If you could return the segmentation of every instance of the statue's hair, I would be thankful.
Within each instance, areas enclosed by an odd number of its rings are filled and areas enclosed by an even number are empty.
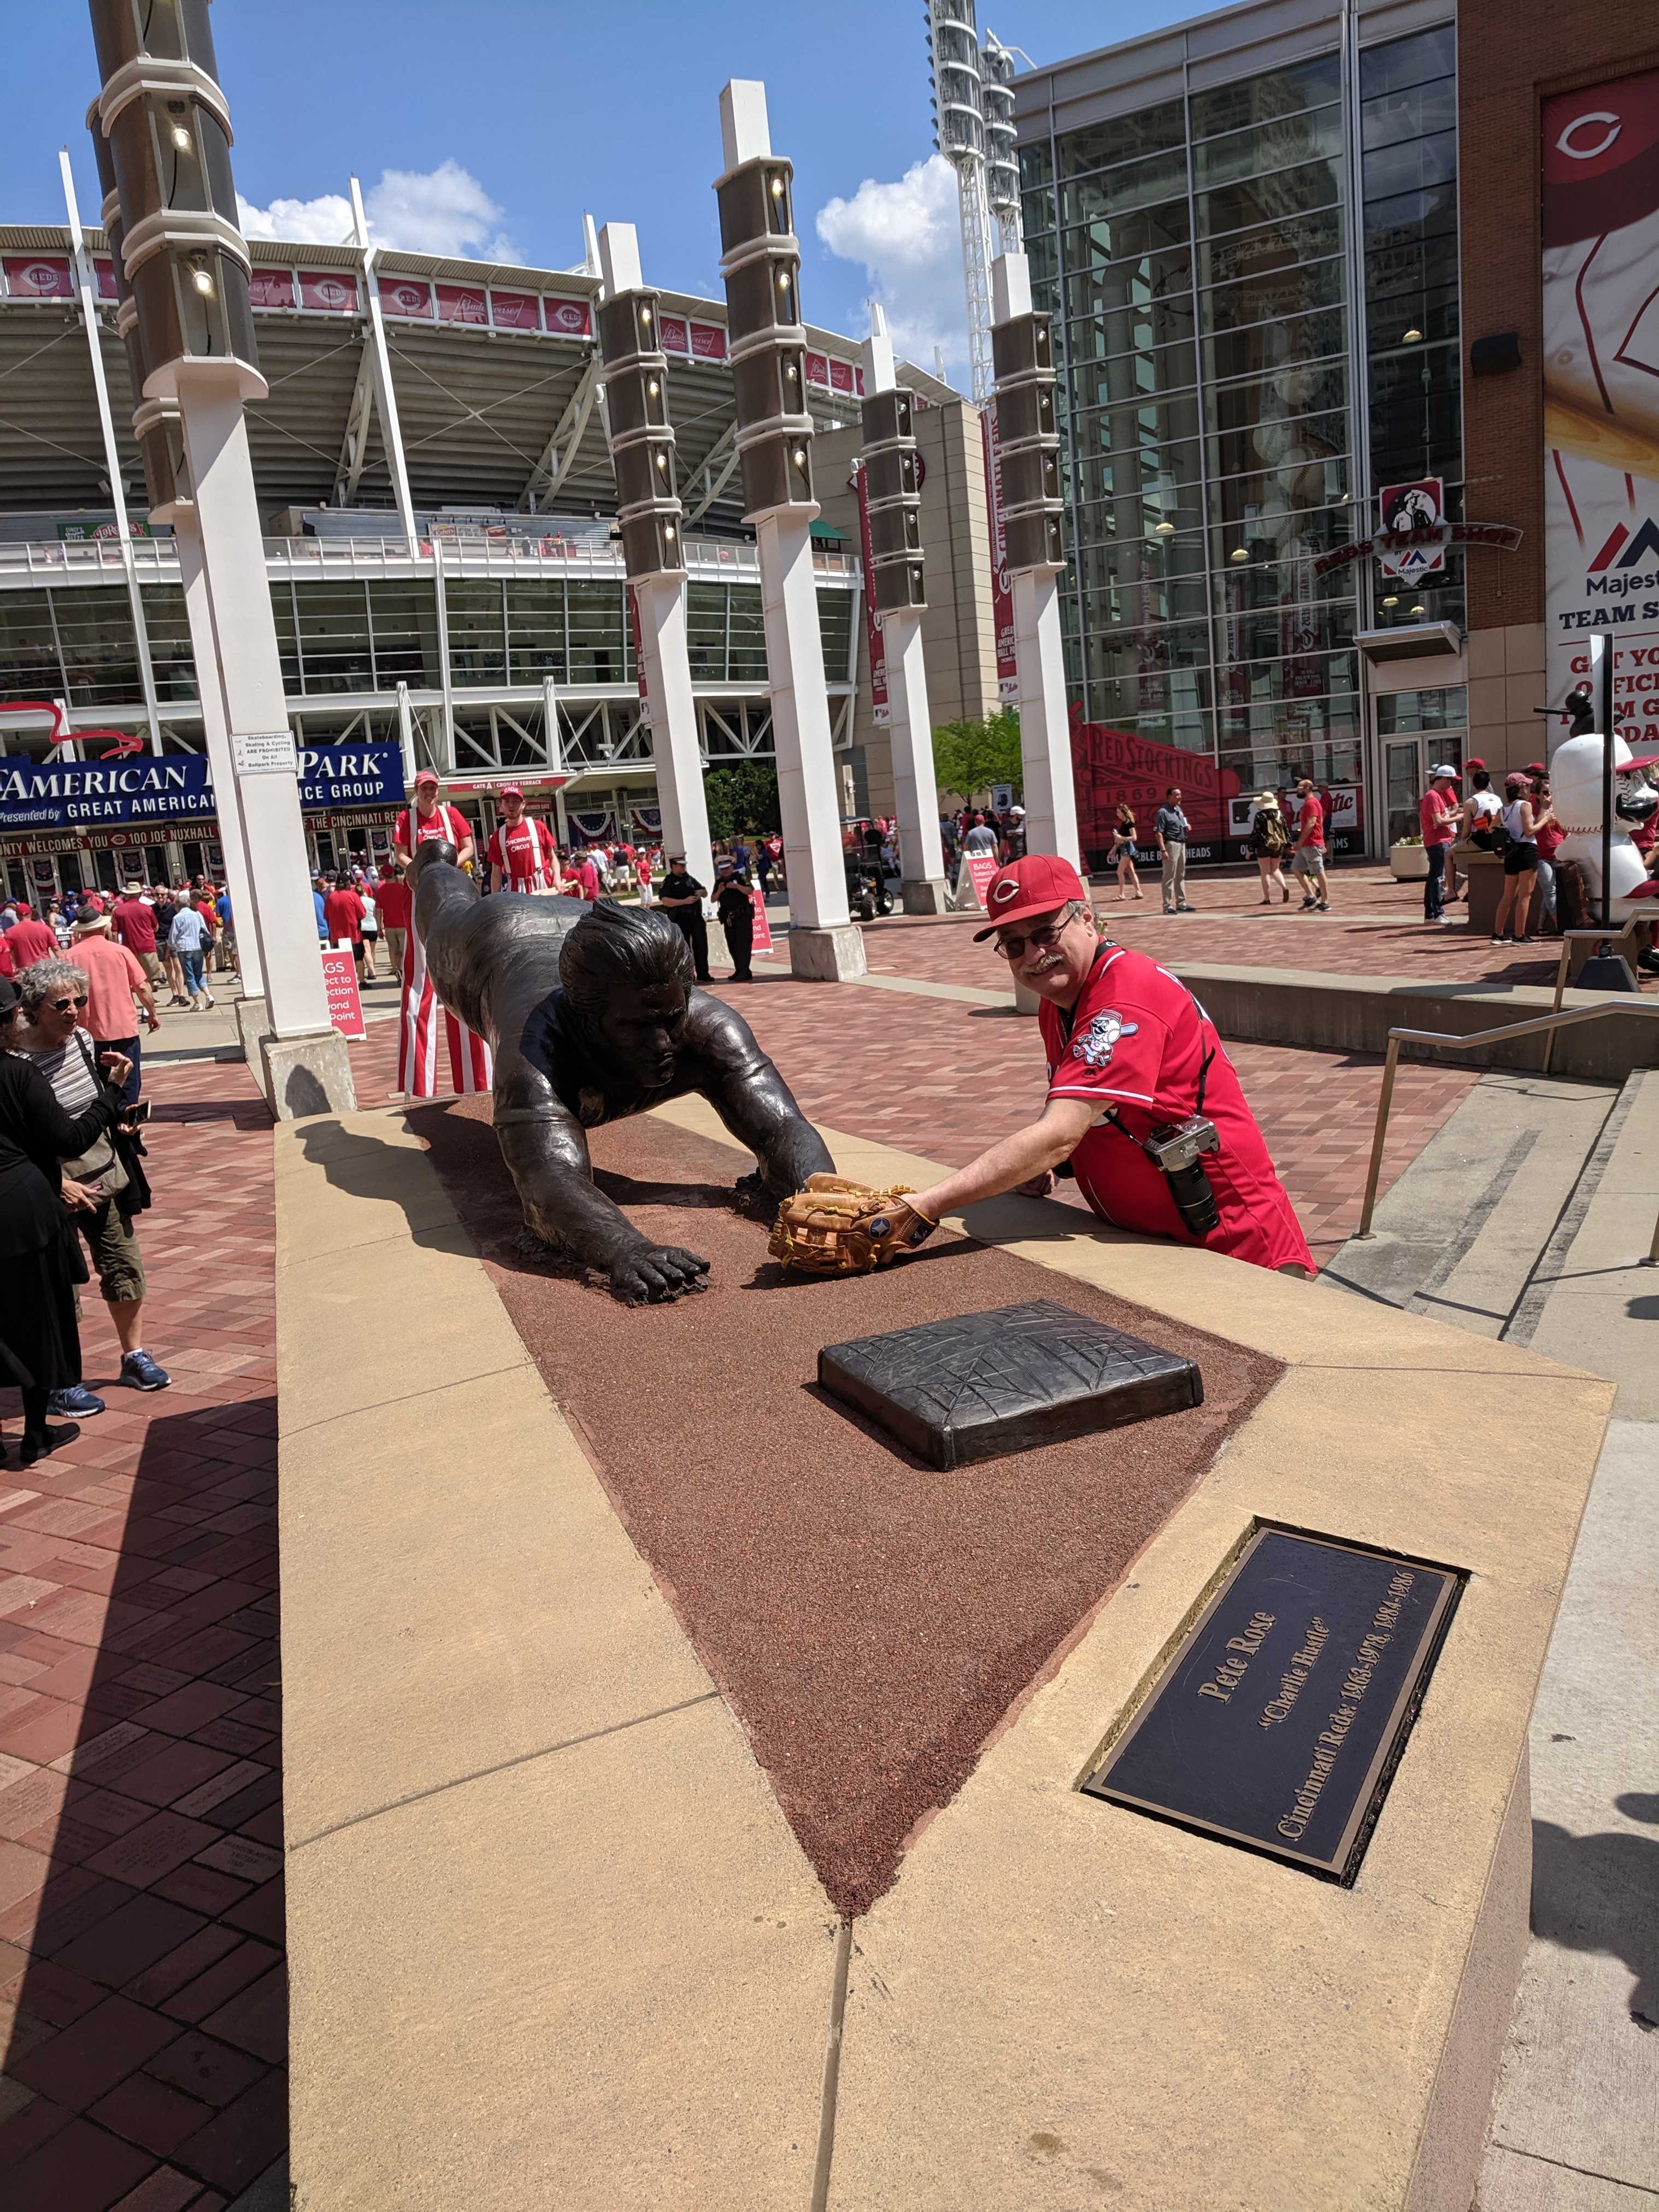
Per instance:
[[[684,934],[667,916],[603,898],[566,934],[560,951],[560,978],[568,1003],[580,1015],[597,1014],[618,984],[639,989],[696,980],[691,951]]]

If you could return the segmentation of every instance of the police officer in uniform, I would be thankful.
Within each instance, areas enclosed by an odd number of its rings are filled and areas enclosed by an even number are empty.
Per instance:
[[[729,859],[718,863],[716,890],[717,916],[722,926],[733,968],[731,981],[752,981],[751,963],[754,927],[753,907],[747,873]]]
[[[657,902],[681,930],[692,951],[696,981],[706,984],[713,981],[709,969],[708,935],[702,905],[707,894],[705,887],[686,872],[684,856],[669,856],[668,872],[657,892]]]

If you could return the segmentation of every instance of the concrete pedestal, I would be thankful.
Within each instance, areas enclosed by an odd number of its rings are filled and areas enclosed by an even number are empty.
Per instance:
[[[942,915],[948,911],[946,902],[947,887],[943,878],[930,878],[919,881],[905,881],[902,886],[902,911],[913,915]]]
[[[270,1024],[267,1005],[264,997],[245,995],[234,1003],[234,1012],[240,1042],[246,1059],[257,1070],[260,1065],[258,1049],[260,1041],[269,1033]]]
[[[1040,996],[1017,976],[1014,982],[1015,1008],[1017,1014],[1034,1018],[1038,1014],[1042,1003]]]
[[[1504,889],[1504,878],[1501,857],[1475,846],[1461,843],[1454,847],[1455,862],[1466,891],[1468,920],[1470,929],[1478,934],[1491,934]]]
[[[346,1041],[337,1030],[330,1030],[283,1040],[268,1035],[259,1039],[260,1080],[269,1105],[278,1122],[328,1112],[356,1111],[355,1089]]]
[[[792,973],[797,979],[844,981],[865,975],[867,968],[862,932],[851,923],[835,927],[792,927],[787,934]]]

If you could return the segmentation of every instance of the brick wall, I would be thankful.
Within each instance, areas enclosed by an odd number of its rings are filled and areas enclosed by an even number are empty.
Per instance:
[[[1468,558],[1468,623],[1471,631],[1540,624],[1544,616],[1543,419],[1541,344],[1539,106],[1543,96],[1659,64],[1659,0],[1460,0],[1458,18],[1462,285],[1466,513],[1471,520],[1516,523],[1526,534],[1516,554],[1471,549]],[[1468,349],[1475,338],[1510,331],[1519,332],[1522,366],[1506,375],[1477,379],[1467,373]]]

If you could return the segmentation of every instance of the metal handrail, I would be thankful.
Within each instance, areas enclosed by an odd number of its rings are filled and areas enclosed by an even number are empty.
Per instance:
[[[1559,1029],[1615,1015],[1659,1018],[1659,1004],[1622,997],[1617,1004],[1603,1004],[1537,1016],[1521,1022],[1459,1036],[1395,1027],[1389,1032],[1360,1223],[1354,1240],[1370,1240],[1384,1143],[1401,1044],[1406,1042],[1439,1046],[1454,1051],[1545,1032],[1552,1036]],[[1659,1222],[1657,1218],[1648,1263],[1659,1265]]]

